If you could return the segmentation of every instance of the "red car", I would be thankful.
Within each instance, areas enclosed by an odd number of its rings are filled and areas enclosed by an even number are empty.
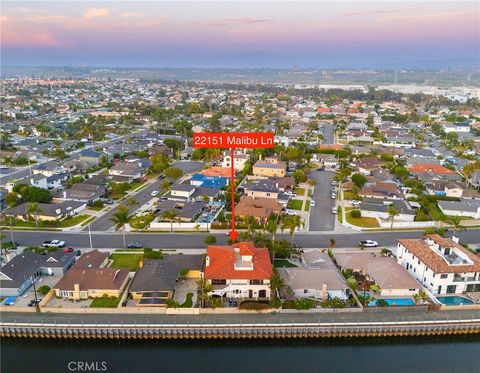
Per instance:
[[[62,251],[65,253],[73,253],[74,251],[75,250],[71,247],[67,247],[69,248],[66,248]]]

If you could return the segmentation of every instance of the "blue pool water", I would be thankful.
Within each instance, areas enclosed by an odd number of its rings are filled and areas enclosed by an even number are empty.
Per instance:
[[[448,306],[461,305],[468,305],[473,304],[475,303],[471,300],[467,298],[459,296],[445,296],[443,297],[436,297],[441,303]]]
[[[414,300],[410,298],[381,298],[384,300],[388,303],[389,306],[414,306],[415,304]],[[377,306],[377,300],[375,299],[368,304],[369,307],[376,306]]]

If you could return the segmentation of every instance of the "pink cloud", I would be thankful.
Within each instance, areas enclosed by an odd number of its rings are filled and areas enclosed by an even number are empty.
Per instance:
[[[111,9],[107,8],[90,8],[85,11],[85,12],[83,16],[85,19],[104,18],[109,16],[111,12]]]

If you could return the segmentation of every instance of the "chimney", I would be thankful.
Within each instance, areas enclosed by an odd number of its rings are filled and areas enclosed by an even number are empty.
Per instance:
[[[328,298],[327,287],[328,286],[324,283],[323,282],[322,289],[322,299],[325,300]]]
[[[66,191],[63,191],[63,199],[66,199],[67,195]]]
[[[205,260],[205,266],[208,267],[210,263],[210,259],[208,255]]]

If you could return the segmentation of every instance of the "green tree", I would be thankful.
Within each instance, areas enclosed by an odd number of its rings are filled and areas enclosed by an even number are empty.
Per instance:
[[[399,215],[400,214],[400,210],[393,204],[390,204],[387,209],[389,220],[391,220],[391,229],[393,229],[394,221],[395,217]]]
[[[172,179],[176,179],[180,178],[183,174],[183,171],[179,168],[174,167],[170,167],[165,170],[165,176],[168,178]]]
[[[115,223],[115,228],[116,230],[120,229],[122,230],[123,242],[123,247],[126,248],[126,243],[125,226],[129,221],[129,211],[128,207],[122,204],[118,207],[117,211],[112,215],[112,216],[110,220]]]
[[[173,222],[177,221],[178,220],[177,213],[175,210],[167,210],[162,213],[162,218],[165,220],[170,222],[171,224],[171,232],[173,232]]]
[[[5,201],[7,205],[11,208],[17,206],[18,203],[20,199],[20,197],[17,193],[13,192],[9,193],[5,196]]]
[[[169,167],[170,163],[170,160],[166,155],[159,153],[150,157],[150,160],[152,164],[150,168],[153,172],[157,173],[161,173],[162,172]]]
[[[216,237],[213,235],[207,235],[204,240],[204,243],[207,245],[212,245],[216,243],[217,241]]]
[[[270,284],[271,292],[277,297],[278,297],[278,293],[281,289],[285,287],[285,283],[283,279],[278,272],[277,268],[273,268],[273,271],[270,280]]]
[[[171,185],[169,181],[167,180],[163,180],[161,184],[161,187],[164,193],[167,194],[171,189]]]
[[[272,243],[276,242],[275,241],[275,238],[278,226],[278,222],[280,215],[271,214],[266,223],[265,228],[265,230],[271,234],[272,238]]]
[[[351,179],[352,181],[357,187],[362,188],[365,184],[367,182],[367,178],[362,174],[358,173],[351,175]]]
[[[466,227],[461,224],[461,217],[459,216],[451,216],[447,218],[446,221],[452,225],[454,229],[453,234],[455,237],[457,231],[465,231],[466,229]]]
[[[281,229],[282,233],[285,229],[288,229],[291,237],[291,243],[295,242],[294,241],[294,237],[296,229],[302,227],[303,223],[301,219],[298,215],[286,215],[282,220]]]

